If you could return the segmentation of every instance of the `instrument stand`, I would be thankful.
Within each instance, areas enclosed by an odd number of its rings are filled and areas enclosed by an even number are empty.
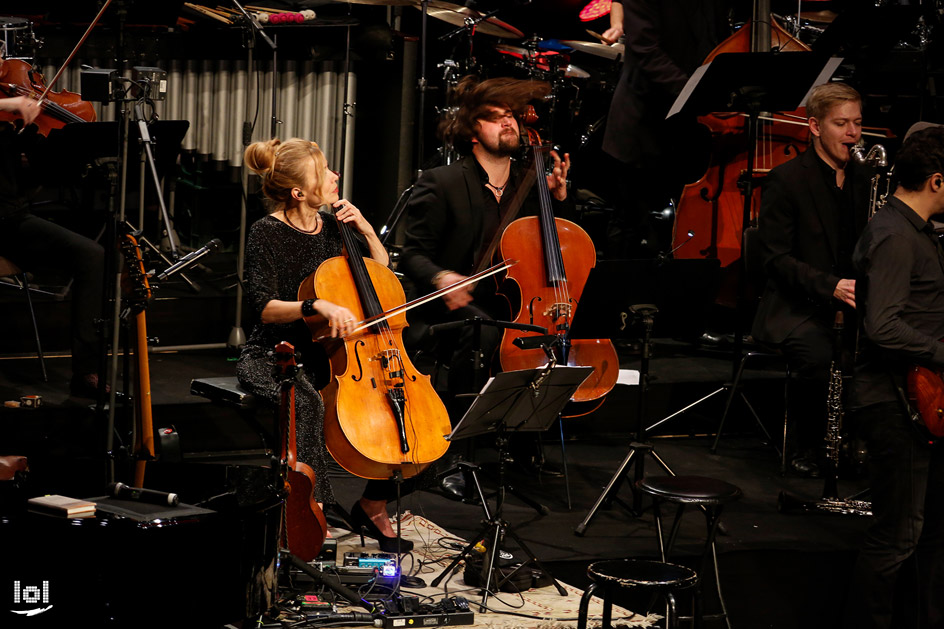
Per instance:
[[[485,610],[493,584],[493,576],[504,539],[509,536],[527,556],[527,560],[513,571],[494,582],[496,591],[518,571],[533,563],[552,579],[560,596],[566,596],[565,590],[502,517],[502,511],[507,488],[505,476],[507,459],[506,450],[509,433],[521,431],[543,431],[550,427],[579,386],[592,372],[592,367],[558,367],[553,359],[544,369],[512,371],[500,373],[488,383],[448,438],[452,440],[493,432],[498,453],[499,483],[494,511],[490,510],[478,480],[478,466],[466,465],[482,503],[485,521],[482,527],[462,551],[431,584],[434,588],[463,560],[473,552],[476,545],[484,540],[488,553],[488,565],[481,606]]]
[[[245,257],[245,241],[247,218],[248,170],[244,163],[241,172],[241,185],[242,191],[240,207],[240,217],[237,252],[235,311],[235,319],[226,343],[227,347],[237,349],[245,345],[247,338],[242,326],[243,284]],[[253,56],[256,31],[269,44],[273,52],[273,76],[271,96],[272,106],[272,117],[270,123],[270,138],[275,138],[278,121],[277,110],[277,91],[278,73],[276,63],[277,44],[265,32],[255,19],[251,17],[237,0],[231,1],[243,15],[248,27],[245,31],[245,44],[247,51],[247,81],[250,86],[253,82],[249,80],[253,73]],[[253,100],[253,89],[246,89],[245,108],[247,119],[243,124],[243,147],[248,147],[252,140],[253,123],[249,118]]]
[[[670,476],[675,474],[650,443],[647,442],[647,429],[644,425],[644,419],[647,406],[649,375],[649,363],[651,347],[651,334],[654,322],[654,317],[658,312],[657,308],[649,303],[631,306],[629,312],[643,324],[643,336],[642,340],[636,432],[633,440],[630,444],[629,451],[615,472],[604,490],[581,523],[574,529],[577,536],[584,536],[587,527],[596,513],[604,504],[608,505],[614,501],[618,501],[630,510],[634,517],[638,517],[642,511],[642,493],[636,489],[635,482],[644,478],[644,469],[645,457],[649,454]],[[615,496],[632,466],[634,466],[633,481],[633,503],[631,507]]]

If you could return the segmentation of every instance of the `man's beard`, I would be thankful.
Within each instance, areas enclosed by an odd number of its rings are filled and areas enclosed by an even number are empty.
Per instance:
[[[501,133],[496,144],[489,143],[489,144],[482,143],[482,146],[491,154],[497,157],[510,157],[516,153],[520,146],[520,138],[517,134],[511,133],[507,134]]]

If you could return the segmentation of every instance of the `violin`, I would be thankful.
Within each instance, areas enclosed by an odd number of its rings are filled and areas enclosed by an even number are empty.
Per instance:
[[[299,287],[298,299],[322,298],[347,308],[364,324],[346,337],[331,339],[326,319],[318,315],[304,318],[315,340],[321,342],[329,356],[332,378],[322,392],[325,408],[324,432],[327,448],[335,460],[350,473],[367,479],[389,479],[398,472],[405,478],[413,477],[444,454],[450,444],[445,438],[452,430],[445,406],[431,385],[429,376],[419,373],[411,362],[403,346],[402,331],[406,326],[405,294],[399,281],[391,270],[373,259],[360,256],[356,239],[350,227],[338,220],[346,255],[325,260]]]
[[[310,466],[297,460],[296,454],[295,407],[294,376],[297,371],[294,346],[286,342],[281,342],[275,347],[276,377],[280,383],[279,421],[282,438],[282,458],[285,482],[284,526],[282,530],[282,544],[305,563],[317,557],[327,536],[327,524],[323,511],[314,498],[314,489],[316,482],[315,472]]]
[[[609,339],[570,339],[570,327],[590,271],[596,264],[596,250],[590,237],[581,227],[567,220],[554,217],[550,193],[545,176],[545,150],[537,133],[528,128],[528,136],[532,151],[540,209],[538,217],[523,217],[512,222],[504,229],[499,244],[502,257],[516,259],[520,262],[505,276],[517,286],[521,297],[514,322],[542,326],[558,338],[555,348],[560,365],[594,367],[594,371],[580,386],[572,397],[572,402],[596,402],[578,414],[593,411],[615,384],[618,376],[619,363],[614,346]],[[547,357],[542,349],[524,350],[514,346],[514,339],[523,336],[534,336],[535,333],[505,328],[499,350],[502,370],[534,369],[546,364]]]
[[[46,92],[46,97],[41,100],[41,114],[33,121],[41,135],[47,136],[52,129],[57,129],[73,122],[94,122],[97,117],[92,103],[81,99],[79,94],[65,90],[58,91],[48,90],[42,74],[34,69],[29,63],[18,59],[0,59],[0,98],[23,96],[39,99]],[[19,117],[11,112],[0,112],[0,121],[13,122]]]

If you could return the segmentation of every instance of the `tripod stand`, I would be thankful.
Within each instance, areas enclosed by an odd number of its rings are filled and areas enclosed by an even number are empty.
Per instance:
[[[637,409],[637,422],[635,436],[630,445],[629,451],[603,491],[584,519],[575,529],[575,533],[580,536],[584,535],[587,527],[596,513],[605,504],[618,499],[615,494],[619,489],[630,467],[634,465],[633,504],[630,510],[636,515],[641,513],[642,494],[635,488],[635,482],[643,478],[645,457],[649,454],[670,476],[675,474],[647,440],[647,428],[643,425],[646,410],[649,378],[649,364],[651,344],[651,334],[654,322],[654,317],[659,311],[653,304],[639,304],[630,307],[629,313],[642,322],[643,328],[639,383],[639,393]]]
[[[499,459],[499,485],[494,511],[489,509],[478,481],[477,467],[469,466],[476,489],[481,497],[485,520],[482,527],[463,550],[430,585],[435,587],[464,559],[472,553],[480,540],[484,540],[488,549],[487,568],[481,605],[486,606],[492,586],[496,564],[505,537],[510,537],[527,556],[527,560],[507,574],[495,580],[494,586],[498,588],[531,562],[551,577],[561,597],[566,595],[565,590],[544,567],[514,530],[501,516],[505,495],[505,468],[508,433],[518,431],[543,431],[550,427],[576,390],[592,371],[592,367],[557,367],[552,352],[548,351],[551,360],[545,368],[500,373],[486,386],[450,436],[450,440],[494,432]]]

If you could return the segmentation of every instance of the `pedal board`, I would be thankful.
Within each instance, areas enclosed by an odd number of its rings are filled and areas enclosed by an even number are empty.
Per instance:
[[[382,617],[384,629],[412,629],[422,627],[435,627],[451,625],[474,625],[474,614],[469,608],[468,602],[465,598],[458,596],[445,599],[434,605],[420,605],[418,598],[413,596],[403,596],[398,599],[385,602],[389,614]]]

